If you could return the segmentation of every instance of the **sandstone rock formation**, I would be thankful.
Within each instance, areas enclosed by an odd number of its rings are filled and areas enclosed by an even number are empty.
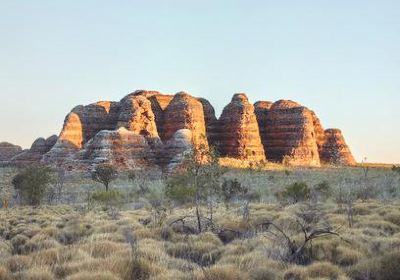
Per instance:
[[[99,163],[110,163],[122,168],[137,168],[157,165],[168,172],[177,167],[186,153],[194,149],[208,149],[209,145],[215,145],[223,157],[235,158],[241,161],[256,162],[267,160],[305,166],[318,166],[322,163],[333,162],[350,165],[355,162],[339,130],[324,130],[316,114],[304,106],[289,100],[281,100],[276,102],[260,101],[252,105],[245,94],[235,94],[230,102],[224,109],[219,119],[216,118],[214,108],[206,99],[194,97],[184,92],[180,92],[174,95],[163,94],[156,91],[138,90],[122,98],[119,102],[103,101],[84,106],[77,106],[66,117],[59,138],[53,137],[46,140],[39,138],[30,149],[13,158],[14,163],[23,163],[39,161],[53,165],[81,169],[89,169]]]
[[[320,166],[320,160],[316,138],[316,133],[314,127],[314,120],[312,111],[295,102],[288,100],[279,100],[271,106],[265,121],[269,124],[263,136],[263,141],[269,160],[277,162],[284,162],[291,165],[306,166]]]
[[[179,129],[187,129],[191,131],[193,145],[196,147],[208,147],[208,143],[206,133],[205,117],[204,115],[203,106],[201,102],[195,98],[184,92],[178,92],[165,110],[164,115],[163,133],[162,137],[163,141],[168,141]]]
[[[85,162],[89,165],[94,165],[102,163],[108,163],[123,168],[137,168],[155,164],[155,157],[154,152],[146,139],[146,137],[135,132],[127,130],[125,127],[121,127],[117,130],[103,130],[98,133],[85,145],[83,150],[79,152],[75,160],[81,162]]]
[[[256,161],[260,161],[265,160],[264,148],[261,141],[258,124],[254,110],[254,106],[249,102],[247,96],[241,93],[234,95],[231,101],[224,109],[219,120],[219,130],[217,134],[217,140],[220,144],[219,148],[221,155],[245,160]]]
[[[117,128],[124,127],[130,131],[138,135],[142,135],[148,137],[159,138],[154,114],[152,110],[152,106],[150,101],[146,97],[141,95],[135,96],[130,96],[123,99],[120,106],[120,110],[117,124]]]
[[[158,155],[160,159],[159,163],[165,172],[170,172],[174,170],[184,159],[185,155],[191,152],[192,147],[192,134],[191,130],[187,129],[181,129],[176,131],[172,138],[168,140],[163,148]]]
[[[20,146],[11,144],[12,143],[5,142],[1,142],[0,145],[0,162],[7,162],[16,155],[22,152],[22,148]]]
[[[56,143],[58,139],[57,135],[52,135],[46,139],[42,138],[39,138],[35,140],[30,149],[24,151],[13,157],[10,162],[13,164],[22,165],[29,164],[38,163],[42,160],[43,155],[50,151]]]
[[[151,103],[151,107],[154,115],[155,116],[155,120],[158,133],[159,137],[163,135],[164,113],[165,110],[174,97],[174,95],[171,95],[163,94],[157,91],[153,91],[137,90],[131,94],[126,97],[124,98],[126,98],[132,95],[135,96],[143,96],[147,98]]]
[[[341,130],[337,129],[326,129],[325,132],[325,138],[323,143],[321,146],[320,152],[321,160],[326,163],[337,165],[355,165],[355,160],[349,148],[346,143],[342,134]]]

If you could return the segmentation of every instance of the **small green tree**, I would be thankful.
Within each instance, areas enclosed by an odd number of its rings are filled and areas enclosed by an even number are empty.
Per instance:
[[[12,179],[12,183],[15,189],[22,200],[24,202],[30,205],[35,206],[40,205],[42,200],[45,195],[49,185],[53,180],[53,172],[49,167],[45,166],[30,166],[21,171]]]
[[[166,188],[166,194],[169,198],[181,201],[192,201],[195,206],[195,213],[198,233],[203,231],[202,219],[205,218],[201,210],[201,206],[206,205],[209,213],[209,219],[212,223],[213,219],[214,205],[215,199],[219,196],[221,187],[219,180],[224,171],[219,165],[218,158],[215,149],[211,147],[209,148],[204,145],[197,146],[186,157],[183,163],[180,167],[180,172],[176,173],[169,181]]]
[[[117,171],[114,166],[107,164],[99,164],[101,165],[97,165],[91,175],[92,175],[92,180],[93,180],[100,183],[104,185],[106,191],[109,191],[109,185],[112,181],[116,179],[118,174]]]
[[[308,200],[310,197],[310,189],[306,183],[304,182],[296,182],[287,186],[281,191],[275,194],[278,200],[284,203],[294,204],[300,202]]]

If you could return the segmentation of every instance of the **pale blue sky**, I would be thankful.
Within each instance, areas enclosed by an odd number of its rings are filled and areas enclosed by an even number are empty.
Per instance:
[[[183,90],[209,99],[219,113],[235,92],[246,92],[251,101],[264,100],[292,99],[300,102],[316,111],[324,126],[341,128],[358,161],[365,157],[371,162],[400,162],[400,1],[379,0],[225,1],[158,1],[40,0],[36,1],[0,0],[0,141],[8,141],[28,147],[36,137],[59,133],[65,116],[76,104],[85,104],[100,100],[118,100],[135,89],[152,89],[173,93]]]

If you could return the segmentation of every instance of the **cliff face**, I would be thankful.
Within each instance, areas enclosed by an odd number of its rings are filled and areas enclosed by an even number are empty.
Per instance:
[[[253,105],[248,100],[247,96],[244,94],[235,94],[229,104],[224,109],[218,122],[219,130],[217,136],[217,140],[220,144],[219,149],[222,155],[229,157],[252,161],[260,161],[265,160],[264,148],[261,142],[259,129]]]
[[[183,159],[185,154],[196,148],[208,149],[211,145],[216,146],[221,156],[254,162],[266,160],[304,166],[318,166],[323,163],[354,165],[354,159],[339,130],[332,129],[324,130],[316,114],[308,108],[289,100],[281,100],[276,102],[260,101],[252,105],[244,93],[235,94],[230,102],[224,109],[219,119],[215,115],[214,107],[205,99],[194,97],[187,93],[181,92],[174,95],[168,95],[155,91],[138,90],[126,96],[118,102],[104,101],[84,106],[77,106],[66,116],[63,127],[58,138],[54,136],[47,139],[39,138],[28,151],[15,150],[12,156],[15,163],[28,163],[41,161],[48,164],[73,168],[90,168],[99,163],[109,163],[124,168],[138,168],[148,166],[158,166],[163,169],[169,171],[176,167]],[[0,152],[9,148],[0,146]],[[10,156],[4,158],[11,160]]]
[[[338,129],[328,129],[324,131],[325,137],[321,145],[320,152],[321,159],[326,163],[336,165],[355,165],[356,162],[349,148],[346,143],[341,131]]]
[[[163,133],[162,138],[165,141],[169,141],[177,131],[181,129],[187,129],[191,131],[192,144],[196,147],[202,146],[204,147],[208,147],[208,143],[206,133],[206,128],[204,112],[202,103],[197,99],[184,92],[176,94],[165,110],[164,115]]]
[[[266,121],[269,124],[264,135],[264,144],[266,148],[266,152],[269,159],[276,162],[280,162],[284,161],[286,164],[302,166],[320,166],[320,159],[318,150],[317,139],[314,123],[313,112],[295,102],[288,100],[281,100],[274,103],[267,114]]]

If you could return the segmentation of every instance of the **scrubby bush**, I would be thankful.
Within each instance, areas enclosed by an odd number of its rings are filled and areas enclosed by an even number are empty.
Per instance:
[[[381,257],[377,257],[370,259],[365,260],[359,263],[351,269],[350,274],[353,279],[358,280],[370,279],[379,280],[398,279],[400,272],[400,251],[396,250],[398,251],[388,253]]]
[[[52,171],[49,167],[43,166],[31,166],[19,172],[12,180],[12,184],[22,200],[24,202],[30,205],[36,206],[40,204],[45,195],[49,185],[53,180]]]
[[[109,191],[97,191],[92,194],[91,198],[95,201],[108,206],[109,205],[118,205],[121,201],[123,197],[122,193],[120,191],[116,190],[111,190]]]
[[[281,191],[276,193],[276,198],[281,202],[285,204],[287,203],[290,204],[294,204],[296,203],[305,201],[309,199],[311,191],[307,184],[304,182],[296,182],[287,186]]]
[[[180,205],[192,202],[194,202],[195,189],[194,186],[188,184],[187,182],[188,178],[187,179],[187,174],[183,173],[185,174],[177,174],[169,178],[165,189],[166,196],[170,199],[176,203]]]
[[[115,167],[111,165],[107,164],[99,164],[101,165],[97,165],[91,175],[93,180],[100,183],[104,185],[106,191],[110,190],[109,189],[109,185],[112,181],[116,179],[118,173]]]
[[[392,168],[392,171],[399,175],[400,175],[400,166],[395,166],[395,164]]]
[[[119,209],[122,207],[123,203],[123,195],[120,191],[116,190],[112,190],[108,191],[97,191],[92,194],[91,199],[96,202],[101,204],[104,208],[104,209],[109,211],[110,216],[115,219],[117,218]]]
[[[312,188],[311,193],[314,199],[322,201],[324,201],[329,198],[332,194],[332,189],[328,181],[325,180],[317,184]]]

